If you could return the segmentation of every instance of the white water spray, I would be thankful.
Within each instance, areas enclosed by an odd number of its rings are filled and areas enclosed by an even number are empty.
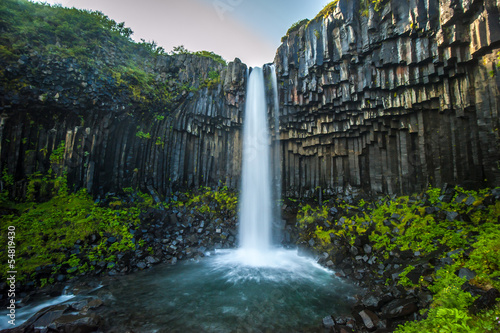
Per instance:
[[[243,159],[240,216],[240,247],[246,254],[251,263],[258,265],[260,258],[271,248],[271,224],[272,208],[271,187],[269,134],[263,72],[261,68],[254,68],[250,74],[248,81],[243,136]]]

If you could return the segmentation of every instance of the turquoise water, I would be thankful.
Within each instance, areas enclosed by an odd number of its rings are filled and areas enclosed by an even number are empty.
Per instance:
[[[141,332],[255,332],[263,331],[287,332],[320,325],[323,316],[346,313],[354,291],[352,286],[336,278],[333,272],[321,267],[311,260],[297,255],[294,251],[277,250],[274,258],[268,257],[268,264],[263,266],[255,266],[239,260],[241,254],[236,250],[224,252],[197,262],[188,262],[173,266],[159,266],[152,270],[121,278],[116,282],[104,287],[99,292],[114,315],[106,315],[111,326]]]

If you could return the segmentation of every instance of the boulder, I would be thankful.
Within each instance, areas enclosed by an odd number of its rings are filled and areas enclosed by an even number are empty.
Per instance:
[[[48,327],[49,329],[54,330],[61,333],[88,333],[95,332],[99,329],[99,325],[101,321],[101,317],[97,315],[93,314],[87,315],[76,315],[68,314],[60,317],[53,321]]]
[[[491,288],[483,295],[476,299],[470,309],[473,314],[476,314],[484,310],[492,308],[497,302],[496,300],[500,297],[500,291],[494,288]]]
[[[414,298],[410,298],[408,299],[396,299],[390,302],[382,307],[382,313],[384,317],[389,318],[397,318],[406,316],[418,311],[417,303],[418,301]]]
[[[367,329],[371,331],[375,330],[380,320],[378,316],[374,313],[371,311],[367,309],[366,309],[359,312],[359,316],[361,317],[364,324]]]
[[[467,282],[468,281],[476,277],[476,273],[467,268],[463,267],[462,269],[461,267],[457,274],[460,278],[466,278]]]
[[[331,316],[328,316],[323,318],[323,327],[327,328],[328,329],[332,328],[335,324],[335,323]]]
[[[49,309],[35,320],[33,324],[34,327],[46,327],[55,320],[60,317],[70,309],[70,306],[66,304],[62,304],[64,305],[59,305],[52,307]]]

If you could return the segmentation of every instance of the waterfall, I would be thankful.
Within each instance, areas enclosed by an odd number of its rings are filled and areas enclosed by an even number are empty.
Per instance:
[[[240,248],[247,253],[247,257],[252,263],[257,265],[261,258],[271,248],[272,207],[269,135],[263,71],[261,68],[253,68],[248,79],[243,135],[243,158],[239,224],[240,222]]]

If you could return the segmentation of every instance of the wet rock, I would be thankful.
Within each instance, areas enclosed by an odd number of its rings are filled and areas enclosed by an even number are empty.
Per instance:
[[[461,278],[466,278],[467,282],[468,281],[476,277],[476,273],[467,268],[464,267],[459,270],[457,275]]]
[[[378,324],[380,320],[379,318],[376,314],[371,311],[367,309],[366,309],[359,312],[359,316],[361,317],[364,324],[368,330],[372,331],[376,329]]]
[[[494,288],[490,288],[484,295],[482,295],[477,299],[474,302],[470,309],[473,314],[476,314],[484,310],[492,308],[496,303],[496,299],[500,298],[500,291]]]
[[[71,308],[74,310],[85,313],[85,312],[96,309],[103,305],[104,303],[101,299],[97,298],[88,298],[77,302],[71,303]]]
[[[469,283],[469,281],[466,281],[461,287],[462,290],[467,292],[471,294],[473,297],[480,296],[486,294],[486,291],[476,286]]]
[[[351,327],[340,325],[336,326],[335,327],[335,332],[338,333],[354,333],[353,329]]]
[[[156,264],[160,262],[161,261],[157,258],[152,256],[147,256],[145,259],[148,264]]]
[[[403,317],[418,311],[417,300],[413,298],[407,299],[397,299],[390,302],[382,307],[382,312],[385,318],[394,318]]]
[[[115,243],[117,241],[116,237],[112,236],[111,238],[110,236],[107,240],[108,243],[111,244]]]
[[[142,261],[141,261],[136,264],[137,268],[141,269],[142,270],[146,268],[147,266],[146,262]]]
[[[377,293],[371,293],[364,296],[361,301],[361,304],[368,309],[372,310],[376,310],[380,309],[381,306],[391,300],[392,297],[390,295]]]
[[[472,206],[476,200],[474,197],[470,196],[469,196],[465,202],[466,205],[468,206]]]
[[[391,216],[391,219],[398,220],[402,217],[398,214],[396,212],[395,214],[394,212]]]
[[[59,318],[70,309],[70,306],[66,304],[62,305],[59,305],[52,307],[40,316],[33,322],[33,326],[36,327],[46,327],[57,319]]]
[[[101,317],[97,315],[93,314],[87,315],[73,315],[69,314],[60,317],[53,321],[48,327],[49,329],[54,330],[58,332],[65,333],[87,333],[96,332],[98,329],[101,321]]]
[[[323,318],[323,327],[329,329],[335,326],[335,323],[331,316],[328,316]]]

